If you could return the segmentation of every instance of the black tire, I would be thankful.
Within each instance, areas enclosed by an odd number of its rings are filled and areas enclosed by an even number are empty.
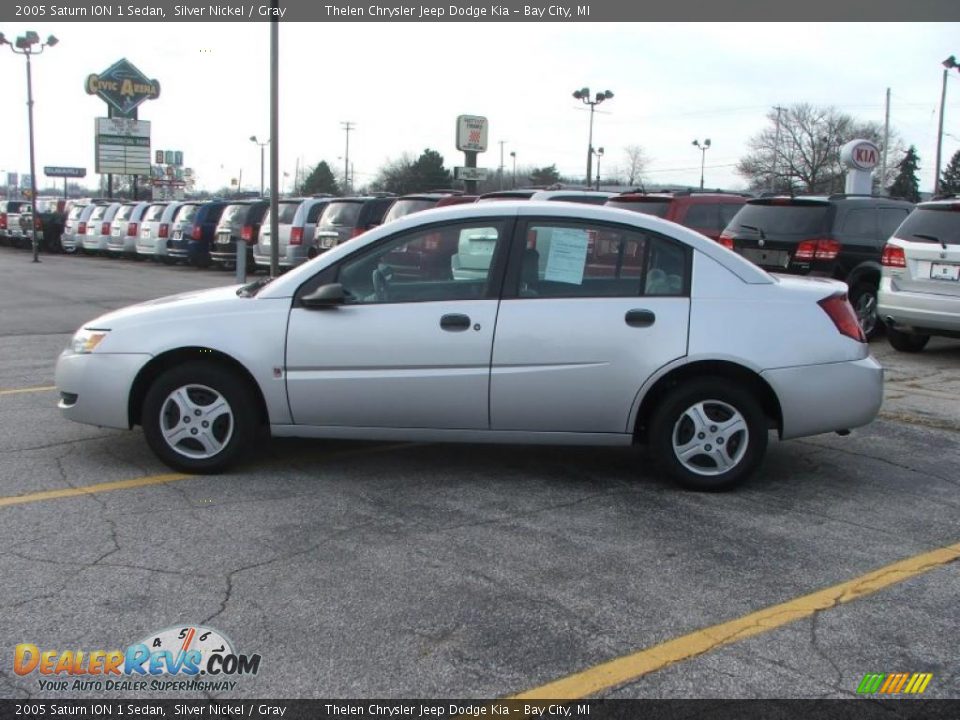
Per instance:
[[[729,490],[746,480],[760,465],[767,447],[768,423],[760,404],[751,392],[738,386],[728,378],[706,377],[681,382],[664,397],[652,415],[649,432],[650,446],[665,471],[681,486],[691,490],[716,492]],[[698,438],[691,412],[698,407],[705,413],[704,437]],[[693,454],[682,462],[675,449],[675,433],[677,446],[683,447],[690,443]],[[741,421],[727,433],[716,431],[724,423],[735,419],[737,413]],[[718,463],[717,456],[731,464],[725,469]]]
[[[144,399],[141,421],[147,442],[156,455],[171,468],[183,472],[209,474],[221,472],[237,462],[253,444],[257,429],[256,398],[247,381],[228,367],[210,362],[192,362],[165,371],[151,385]],[[193,408],[193,417],[182,411],[183,406],[172,399],[172,393],[181,389]],[[206,418],[205,409],[214,407],[221,400],[225,401],[229,417],[222,411]],[[170,442],[165,436],[179,427],[183,434]],[[201,427],[195,424],[208,421],[211,425]],[[201,434],[207,443],[206,448],[199,440]]]
[[[928,335],[909,333],[896,330],[892,328],[887,328],[887,334],[888,340],[891,346],[897,351],[911,353],[917,353],[922,351],[930,340],[930,336]]]
[[[860,282],[854,286],[850,292],[850,302],[857,316],[860,326],[868,340],[882,333],[883,326],[877,313],[877,298],[878,288],[876,284],[868,282]]]

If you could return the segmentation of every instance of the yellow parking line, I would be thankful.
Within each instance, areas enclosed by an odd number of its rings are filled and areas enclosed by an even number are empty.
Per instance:
[[[732,620],[699,630],[635,653],[614,659],[515,695],[509,699],[577,699],[591,697],[637,680],[646,675],[736,642],[777,628],[839,605],[867,596],[887,587],[897,584],[960,558],[960,542],[893,563],[856,578]]]
[[[67,498],[125,489],[173,482],[200,476],[184,474],[171,473],[97,484],[85,486],[43,491],[16,496],[0,497],[0,507],[37,502],[46,500]]]
[[[40,386],[36,387],[31,387],[16,389],[12,389],[0,390],[0,396],[35,392],[41,392],[55,390],[57,386]]]

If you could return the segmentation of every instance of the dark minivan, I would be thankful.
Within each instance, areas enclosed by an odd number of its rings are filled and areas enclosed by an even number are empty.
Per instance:
[[[381,224],[387,211],[396,199],[394,195],[384,197],[370,196],[338,198],[329,202],[318,220],[314,236],[318,249],[322,252],[361,234],[366,231]]]
[[[168,256],[174,260],[187,259],[189,264],[199,267],[208,267],[211,261],[210,251],[218,221],[227,203],[223,201],[197,201],[184,203],[175,216],[170,240],[168,244]]]
[[[232,202],[225,207],[216,226],[214,242],[210,252],[211,261],[217,266],[232,267],[236,260],[237,241],[245,243],[247,250],[247,269],[252,272],[256,270],[254,259],[254,248],[259,236],[261,225],[269,208],[269,200],[247,200]]]

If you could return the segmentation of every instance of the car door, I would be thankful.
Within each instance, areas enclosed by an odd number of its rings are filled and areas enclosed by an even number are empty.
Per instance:
[[[286,353],[286,374],[289,403],[295,424],[318,426],[489,429],[489,381],[490,359],[510,222],[504,219],[484,218],[480,220],[434,224],[399,233],[361,249],[321,273],[299,289],[290,314]],[[439,234],[456,238],[495,237],[496,248],[488,257],[486,272],[467,278],[455,278],[453,274],[425,279],[397,272],[392,259],[402,257],[409,246],[424,247],[426,237]],[[330,309],[309,309],[299,299],[328,282],[342,285],[346,301]],[[434,251],[447,257],[434,259],[451,267],[456,242],[430,244]]]
[[[638,229],[595,222],[529,219],[519,227],[526,238],[526,247],[514,250],[498,317],[491,372],[491,429],[502,430],[610,433],[630,432],[627,424],[632,404],[640,387],[657,369],[687,353],[691,250],[680,242]]]

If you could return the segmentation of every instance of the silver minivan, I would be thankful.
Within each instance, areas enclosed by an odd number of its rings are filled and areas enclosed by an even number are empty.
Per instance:
[[[920,352],[932,336],[960,338],[960,197],[920,203],[898,228],[882,250],[882,274],[878,295],[877,315],[887,326],[887,337],[893,348],[903,352]]]
[[[90,217],[97,205],[103,204],[103,201],[91,201],[87,203],[75,203],[69,210],[60,241],[63,252],[72,253],[76,252],[79,243],[86,234],[86,228]]]
[[[111,233],[107,245],[107,252],[111,254],[123,254],[136,256],[136,245],[139,234],[140,224],[143,216],[150,204],[146,201],[124,203],[118,210],[111,224]]]
[[[318,219],[332,197],[310,198],[281,199],[278,204],[279,266],[287,268],[297,266],[316,255],[319,251],[313,240]],[[272,242],[270,222],[270,214],[269,209],[263,219],[257,244],[254,248],[254,259],[257,266],[269,268],[271,264],[271,248]]]
[[[140,224],[140,234],[136,243],[136,253],[141,256],[146,256],[162,262],[172,262],[167,256],[167,244],[170,238],[173,219],[182,203],[177,201],[161,201],[149,205]]]
[[[111,225],[115,215],[122,205],[120,202],[110,202],[103,204],[96,205],[86,224],[85,231],[82,237],[81,246],[82,251],[88,253],[98,253],[106,251],[111,231]]]

